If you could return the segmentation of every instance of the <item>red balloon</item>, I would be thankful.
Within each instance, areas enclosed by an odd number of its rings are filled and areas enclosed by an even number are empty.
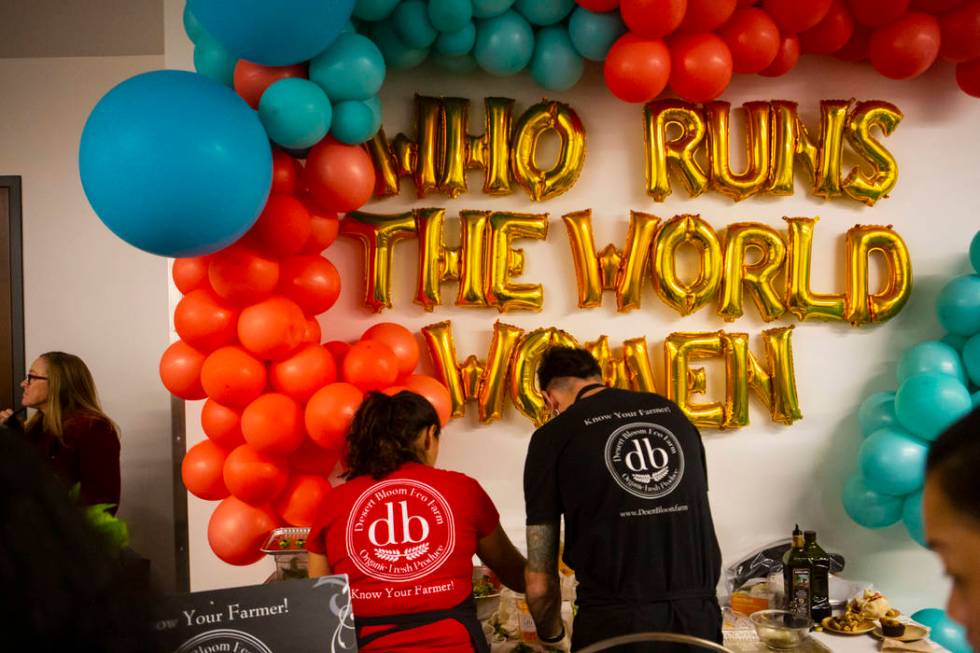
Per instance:
[[[204,440],[190,448],[185,454],[181,468],[181,476],[186,489],[195,496],[202,499],[212,501],[224,499],[230,494],[223,480],[223,467],[228,452],[209,440]]]
[[[612,11],[619,7],[619,0],[576,0],[577,4],[590,11],[600,13]]]
[[[305,436],[303,421],[303,412],[298,402],[285,394],[275,393],[267,393],[254,400],[244,409],[241,419],[241,429],[246,442],[261,453],[276,457],[288,456],[300,446]]]
[[[298,64],[287,66],[263,66],[240,58],[235,66],[233,78],[234,89],[252,108],[257,110],[261,97],[267,88],[278,80],[289,78],[307,78],[307,69],[305,64]]]
[[[812,27],[821,21],[829,10],[831,5],[831,0],[763,0],[762,6],[771,16],[784,34],[796,34]]]
[[[376,324],[366,330],[361,336],[361,340],[373,340],[384,344],[389,347],[397,360],[398,370],[397,377],[407,376],[414,372],[419,360],[420,350],[414,334],[406,328],[398,324],[390,322]]]
[[[203,406],[201,414],[201,423],[203,431],[211,441],[226,451],[230,451],[245,443],[241,430],[240,413],[232,409],[222,405],[212,399],[207,399]]]
[[[183,341],[179,340],[170,345],[162,355],[159,366],[159,373],[162,383],[171,394],[186,400],[192,400],[203,399],[206,395],[202,383],[202,368],[205,362],[205,354],[195,349]]]
[[[421,375],[414,375],[407,378],[404,384],[407,389],[426,398],[433,406],[438,414],[441,425],[445,426],[451,417],[452,407],[451,397],[446,386],[431,376]]]
[[[172,276],[175,285],[182,294],[187,294],[197,289],[208,287],[208,274],[209,256],[178,258],[173,261]]]
[[[844,47],[834,53],[834,57],[841,60],[856,63],[864,61],[868,58],[868,52],[871,31],[861,26],[856,26],[852,35]]]
[[[337,371],[335,361],[329,352],[318,344],[308,344],[290,357],[270,365],[270,376],[273,387],[278,391],[301,403],[305,403],[320,388],[336,381]]]
[[[339,233],[339,219],[336,212],[321,210],[311,198],[303,201],[311,216],[311,235],[307,242],[300,251],[300,253],[318,255],[335,241]]]
[[[302,342],[304,343],[319,344],[322,336],[321,329],[318,320],[314,317],[306,317],[306,325]]]
[[[725,42],[715,34],[680,35],[672,41],[670,49],[671,57],[670,86],[683,99],[694,102],[704,102],[717,98],[727,87],[732,77],[732,56]]]
[[[329,341],[323,345],[327,351],[329,351],[333,357],[337,367],[338,371],[342,370],[343,362],[347,354],[351,350],[351,345],[342,341]]]
[[[212,352],[205,360],[201,370],[201,382],[208,397],[225,406],[233,408],[242,408],[262,394],[266,386],[267,376],[266,367],[239,346],[227,346]]]
[[[239,311],[223,301],[209,289],[199,289],[190,292],[179,301],[174,312],[174,324],[176,332],[186,342],[201,352],[208,353],[219,347],[233,343],[236,337],[236,328]]]
[[[278,262],[240,243],[236,243],[212,256],[209,267],[209,280],[216,293],[224,299],[236,305],[246,305],[260,301],[270,295],[277,286],[279,275],[279,266]]]
[[[273,168],[271,194],[279,194],[294,195],[299,191],[302,172],[302,166],[299,160],[279,149],[273,148]]]
[[[872,33],[869,48],[869,58],[875,69],[884,76],[893,79],[908,79],[918,76],[927,70],[937,58],[940,46],[940,28],[936,17],[920,12],[911,12],[890,25],[880,28]]]
[[[747,7],[756,6],[760,4],[762,0],[737,0],[737,6],[741,8],[742,7]]]
[[[687,6],[687,0],[620,0],[620,12],[625,23],[630,31],[648,39],[659,39],[674,31],[680,24],[684,16]]]
[[[280,257],[298,253],[305,246],[312,232],[311,217],[304,203],[291,195],[275,194],[270,196],[259,218],[246,237],[250,245],[273,256]]]
[[[947,60],[958,63],[980,58],[980,0],[974,0],[968,4],[940,17],[941,39],[941,45],[940,54]]]
[[[252,564],[262,559],[265,554],[259,549],[272,530],[279,526],[278,518],[269,507],[253,507],[233,497],[229,497],[221,502],[212,513],[208,526],[208,541],[212,550],[220,559],[229,564],[240,566]]]
[[[243,309],[238,321],[237,331],[239,340],[244,348],[261,359],[274,360],[285,358],[294,352],[301,345],[306,329],[306,318],[301,309],[293,300],[279,296],[275,296]]]
[[[900,18],[909,8],[910,0],[848,0],[848,7],[856,23],[865,27],[874,28],[883,26]]]
[[[732,70],[737,73],[758,73],[768,67],[773,61],[778,53],[781,40],[779,29],[767,13],[758,8],[745,8],[737,10],[729,21],[718,31],[718,35],[723,39],[731,54]]]
[[[911,5],[913,9],[932,14],[938,14],[947,12],[962,6],[967,0],[912,0]]]
[[[818,54],[832,54],[845,46],[854,32],[854,22],[842,0],[833,0],[831,7],[823,19],[815,26],[799,34],[800,41],[803,51]]]
[[[284,521],[294,527],[310,528],[327,503],[332,487],[327,479],[316,475],[294,475],[290,480],[289,485],[275,502],[274,508]]]
[[[782,38],[776,57],[768,67],[758,74],[768,77],[778,77],[790,71],[796,64],[800,55],[800,44],[797,35],[790,35]]]
[[[321,447],[307,437],[298,449],[290,457],[289,461],[291,469],[296,473],[313,474],[324,477],[329,477],[336,466],[339,456],[339,451],[329,451]]]
[[[231,494],[248,504],[256,506],[272,501],[284,490],[288,481],[288,471],[285,459],[273,457],[261,453],[251,446],[246,444],[240,446],[227,455],[223,470],[224,481]]]
[[[604,76],[607,88],[618,98],[626,102],[643,103],[650,101],[662,92],[670,76],[670,56],[668,48],[662,40],[643,38],[631,33],[627,33],[618,39],[611,48],[604,63]]]
[[[348,429],[363,398],[363,393],[356,387],[347,383],[333,383],[320,389],[310,398],[305,410],[305,423],[308,434],[314,443],[331,452],[340,452],[343,448]]]
[[[678,33],[693,33],[713,31],[725,23],[733,14],[737,5],[737,0],[687,0],[687,7],[682,21],[678,28]]]
[[[364,392],[372,390],[379,390],[393,384],[398,377],[398,361],[391,349],[385,344],[370,340],[362,340],[352,345],[344,360],[341,368],[343,380],[354,385]]]
[[[280,265],[280,273],[279,292],[284,296],[296,302],[306,315],[319,315],[333,306],[339,296],[341,280],[335,266],[327,259],[319,255],[297,255],[284,258]]]
[[[372,197],[375,185],[375,173],[372,161],[366,151],[358,146],[342,144],[328,137],[324,139],[312,148],[308,156],[304,174],[304,178],[315,201],[322,207],[330,211],[347,212],[360,208]]]
[[[382,393],[388,396],[392,396],[396,395],[401,392],[410,390],[405,385],[395,385],[389,387],[382,390]]]
[[[956,65],[955,72],[956,80],[958,85],[963,92],[974,97],[980,98],[980,59],[960,63]]]

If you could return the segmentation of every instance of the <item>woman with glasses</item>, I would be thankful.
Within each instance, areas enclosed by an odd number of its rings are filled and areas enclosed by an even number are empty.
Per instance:
[[[23,426],[26,437],[69,489],[78,483],[81,501],[88,505],[103,503],[118,505],[120,494],[120,442],[115,426],[101,409],[91,372],[78,356],[61,352],[44,353],[32,363],[27,377],[21,384],[23,391],[21,410],[29,408],[36,410]],[[13,410],[0,411],[0,423],[11,424],[16,418]]]

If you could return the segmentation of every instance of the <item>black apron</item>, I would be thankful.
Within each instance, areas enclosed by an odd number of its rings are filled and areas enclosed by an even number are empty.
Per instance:
[[[428,625],[447,619],[455,620],[463,626],[469,634],[475,653],[490,653],[490,648],[476,614],[476,603],[471,595],[452,608],[395,615],[364,617],[355,617],[358,645],[359,649],[376,640],[394,633],[401,632]],[[371,626],[389,627],[365,636],[361,636],[361,629]]]

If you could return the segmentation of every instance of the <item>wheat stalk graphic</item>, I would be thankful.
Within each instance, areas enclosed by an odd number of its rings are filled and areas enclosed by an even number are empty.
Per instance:
[[[403,551],[389,549],[375,548],[374,553],[376,558],[390,562],[397,562],[399,559],[404,558],[409,561],[417,559],[429,551],[429,543],[423,543],[407,549]]]

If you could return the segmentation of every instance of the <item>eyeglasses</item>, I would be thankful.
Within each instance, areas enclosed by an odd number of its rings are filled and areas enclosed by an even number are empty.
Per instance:
[[[35,381],[40,381],[44,380],[45,382],[49,377],[32,374],[29,373],[26,377],[26,382],[29,384]]]

